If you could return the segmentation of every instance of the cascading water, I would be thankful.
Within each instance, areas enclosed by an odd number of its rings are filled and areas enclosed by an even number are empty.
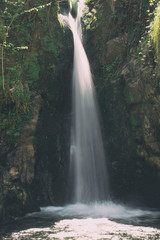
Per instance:
[[[73,90],[72,105],[73,115],[72,119],[71,140],[70,154],[71,164],[71,170],[73,177],[73,194],[74,202],[84,203],[88,203],[106,200],[108,193],[108,188],[104,149],[102,139],[98,115],[97,104],[96,99],[89,63],[84,49],[81,40],[81,28],[80,19],[82,14],[82,10],[84,5],[84,0],[80,0],[77,5],[78,6],[77,16],[75,20],[69,13],[69,22],[73,33],[74,45],[74,55],[73,78],[73,85],[72,92]]]
[[[123,239],[160,239],[160,212],[154,210],[152,211],[131,208],[120,204],[116,204],[107,199],[108,194],[106,166],[102,140],[98,117],[95,95],[89,64],[83,47],[80,38],[81,34],[80,19],[82,9],[79,8],[77,18],[74,20],[70,14],[69,19],[72,28],[74,39],[74,60],[73,83],[73,118],[71,150],[71,169],[74,173],[74,182],[73,186],[74,200],[75,204],[63,206],[50,206],[41,208],[41,212],[30,213],[24,219],[20,219],[22,226],[20,229],[16,221],[15,228],[11,225],[13,233],[9,235],[10,231],[7,225],[5,236],[3,238],[3,231],[0,231],[0,238],[5,240],[10,239],[40,239],[40,237],[46,239]],[[108,201],[101,202],[106,199]],[[81,0],[80,4],[84,2]],[[23,229],[22,232],[18,230]],[[29,229],[29,224],[31,224]],[[152,228],[148,226],[153,226]]]

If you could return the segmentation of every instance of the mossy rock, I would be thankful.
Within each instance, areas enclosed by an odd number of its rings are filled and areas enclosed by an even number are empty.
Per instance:
[[[74,18],[78,17],[77,16],[77,0],[72,0],[70,1],[71,3],[71,13]]]

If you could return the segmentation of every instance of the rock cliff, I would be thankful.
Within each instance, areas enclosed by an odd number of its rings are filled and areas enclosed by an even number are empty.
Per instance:
[[[34,211],[39,209],[39,204],[34,191],[34,184],[36,176],[37,160],[37,146],[43,136],[36,135],[38,123],[41,118],[41,110],[50,106],[52,100],[48,100],[50,95],[56,102],[57,94],[61,96],[60,83],[54,91],[53,89],[57,80],[58,71],[62,71],[61,62],[64,56],[64,50],[66,45],[64,43],[64,30],[58,18],[59,6],[57,2],[48,3],[48,0],[34,1],[27,0],[27,1],[18,2],[6,1],[2,7],[0,21],[1,28],[0,33],[1,47],[2,70],[0,73],[0,83],[4,83],[0,85],[0,97],[1,101],[0,108],[0,151],[0,220],[6,220],[16,216],[20,216],[30,211]],[[53,82],[52,93],[48,88],[52,81]],[[46,174],[42,169],[42,180]],[[5,29],[5,24],[10,27]],[[36,186],[41,186],[39,181]],[[44,184],[47,184],[48,178]],[[39,196],[42,189],[40,189]]]
[[[156,13],[155,8],[157,3],[153,3],[145,1],[113,1],[111,0],[106,2],[102,1],[88,1],[88,7],[89,11],[85,13],[84,24],[88,30],[88,38],[86,42],[95,79],[100,105],[102,112],[103,126],[106,149],[108,150],[111,185],[114,196],[133,201],[143,202],[148,205],[159,206],[160,194],[159,188],[160,180],[160,166],[159,168],[160,156],[159,125],[159,80],[159,64],[155,52],[155,48],[151,38],[151,29]]]
[[[0,178],[0,221],[23,215],[27,212],[38,210],[40,205],[55,204],[64,204],[67,199],[67,183],[68,173],[71,112],[71,88],[73,53],[73,43],[71,31],[63,26],[57,13],[61,12],[65,15],[69,11],[68,1],[53,1],[49,4],[47,0],[35,1],[21,1],[20,8],[11,1],[0,3],[1,9],[0,24],[1,58],[3,69],[0,73]],[[155,17],[159,14],[156,8],[158,1],[120,0],[97,1],[93,0],[86,0],[87,6],[84,13],[83,21],[84,43],[90,62],[99,103],[102,121],[102,129],[110,177],[111,193],[113,198],[129,202],[143,204],[160,207],[160,136],[160,117],[159,54],[156,39]],[[6,31],[5,26],[10,26]]]

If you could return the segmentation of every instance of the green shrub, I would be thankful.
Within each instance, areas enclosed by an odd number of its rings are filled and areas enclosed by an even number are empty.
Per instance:
[[[160,50],[160,3],[159,3],[154,13],[154,18],[151,24],[150,32],[150,36],[154,46],[156,50],[157,55],[158,54]]]

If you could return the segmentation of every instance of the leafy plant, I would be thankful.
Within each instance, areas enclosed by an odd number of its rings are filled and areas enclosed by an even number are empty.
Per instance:
[[[0,65],[1,63],[0,72],[0,141],[4,142],[14,142],[17,138],[22,130],[21,128],[26,120],[31,117],[30,105],[32,94],[33,92],[37,91],[40,85],[38,80],[44,81],[44,77],[49,69],[54,65],[57,60],[62,48],[62,34],[63,32],[57,18],[58,4],[53,2],[47,3],[47,0],[39,1],[8,1],[0,4],[1,13],[0,18]],[[40,28],[35,28],[37,24]],[[55,24],[49,24],[53,22]]]
[[[154,18],[152,22],[151,21],[150,29],[150,33],[149,31],[151,39],[152,40],[156,50],[157,55],[158,54],[160,50],[160,3],[159,3],[154,13]]]

